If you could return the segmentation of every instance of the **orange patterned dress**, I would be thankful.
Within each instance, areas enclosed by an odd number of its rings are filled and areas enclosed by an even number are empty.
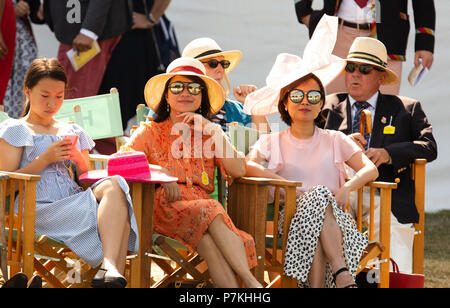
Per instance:
[[[231,230],[242,238],[247,255],[248,263],[251,269],[257,264],[254,240],[250,235],[236,228],[220,203],[209,196],[214,190],[214,173],[216,165],[229,183],[231,179],[226,173],[222,159],[206,154],[202,150],[211,145],[210,136],[204,136],[195,142],[193,133],[191,133],[190,144],[181,142],[181,135],[172,131],[173,125],[169,119],[160,123],[153,122],[141,125],[135,132],[128,143],[122,150],[140,151],[146,154],[149,163],[161,166],[170,171],[171,175],[178,177],[178,182],[181,192],[182,200],[170,203],[166,201],[165,192],[161,186],[155,190],[154,215],[154,231],[177,240],[190,247],[195,249],[210,225],[217,215],[222,215],[226,224]],[[214,149],[213,145],[209,148]]]

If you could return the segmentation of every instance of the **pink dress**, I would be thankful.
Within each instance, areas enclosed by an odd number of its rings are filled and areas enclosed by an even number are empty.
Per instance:
[[[343,239],[342,246],[342,252],[351,275],[355,275],[360,258],[364,249],[367,245],[367,237],[358,231],[350,214],[343,211],[336,202],[334,195],[345,182],[346,175],[345,162],[361,150],[349,137],[338,131],[324,130],[316,127],[313,137],[307,140],[300,140],[292,135],[290,129],[279,133],[262,136],[252,148],[249,157],[259,157],[264,159],[268,164],[267,168],[289,180],[301,181],[303,185],[300,189],[303,193],[297,200],[295,216],[291,219],[286,249],[284,269],[285,274],[298,280],[300,287],[308,286],[309,273],[323,225],[325,211],[328,206],[332,207],[334,217],[342,232]],[[326,287],[336,287],[332,277],[331,266],[326,266]],[[284,215],[280,212],[280,221]]]
[[[330,130],[324,130],[316,127],[312,138],[305,140],[301,140],[293,136],[290,129],[277,133],[264,135],[257,141],[251,149],[248,157],[254,157],[257,155],[269,163],[267,168],[288,180],[297,181],[302,181],[302,187],[298,189],[305,192],[318,185],[322,185],[331,190],[334,194],[345,182],[346,174],[345,165],[345,161],[349,160],[353,155],[361,150],[350,138],[341,132]]]

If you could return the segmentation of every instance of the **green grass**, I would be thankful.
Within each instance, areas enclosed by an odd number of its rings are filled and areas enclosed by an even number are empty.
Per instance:
[[[425,288],[450,288],[450,210],[446,210],[435,213],[426,213],[425,218],[425,246],[424,256]]]

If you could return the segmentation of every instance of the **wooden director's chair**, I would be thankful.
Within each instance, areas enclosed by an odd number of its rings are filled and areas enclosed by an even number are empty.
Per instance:
[[[1,265],[2,273],[5,279],[19,272],[25,273],[28,277],[32,277],[34,270],[34,264],[35,248],[34,244],[35,238],[35,210],[36,182],[40,180],[40,176],[29,175],[7,172],[0,172],[0,247]],[[15,198],[9,197],[17,195],[18,202],[17,215],[14,210],[15,206]]]
[[[253,178],[246,177],[234,181],[229,190],[228,211],[231,218],[237,227],[251,234],[255,239],[258,263],[254,271],[257,279],[268,287],[297,287],[297,281],[285,275],[283,270],[286,244],[290,223],[296,211],[296,188],[301,186],[301,182],[283,181],[271,179]],[[370,188],[371,194],[370,203],[371,211],[370,224],[368,232],[371,240],[361,261],[358,271],[364,270],[373,259],[389,260],[390,234],[391,191],[396,188],[396,183],[376,182],[371,182],[365,185]],[[376,189],[380,191],[381,204],[380,209],[380,239],[377,243],[373,241],[374,215],[374,200],[373,196]],[[380,286],[389,287],[389,262],[382,262],[380,268]],[[284,219],[281,235],[278,231],[280,204],[280,190],[284,190],[285,197],[284,208]],[[274,190],[273,220],[267,221],[268,198],[270,189]],[[277,273],[278,277],[267,283],[264,279],[264,271]],[[365,112],[361,120],[370,124],[369,129],[371,130],[370,112]],[[361,197],[359,201],[360,215],[362,217],[363,202]],[[362,221],[358,221],[358,225],[362,232]],[[362,196],[363,188],[357,193]],[[362,128],[364,133],[365,123]]]

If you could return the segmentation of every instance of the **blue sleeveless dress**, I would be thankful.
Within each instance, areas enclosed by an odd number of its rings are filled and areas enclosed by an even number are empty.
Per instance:
[[[40,173],[41,179],[37,184],[36,195],[36,234],[42,234],[54,239],[61,241],[92,267],[97,267],[103,262],[103,249],[98,229],[97,216],[98,203],[92,191],[94,187],[104,180],[100,180],[85,191],[70,177],[69,169],[70,161],[61,161],[49,165]],[[0,123],[0,138],[15,147],[23,147],[23,152],[20,164],[20,168],[24,167],[45,152],[48,147],[64,135],[78,135],[77,148],[81,150],[94,148],[95,143],[81,127],[75,124],[68,124],[56,135],[50,135],[34,134],[26,125],[23,120],[10,119]],[[129,216],[131,228],[128,245],[128,251],[137,252],[139,247],[137,225],[133,209],[128,185],[122,177],[118,176],[118,181],[127,198],[129,206]]]

